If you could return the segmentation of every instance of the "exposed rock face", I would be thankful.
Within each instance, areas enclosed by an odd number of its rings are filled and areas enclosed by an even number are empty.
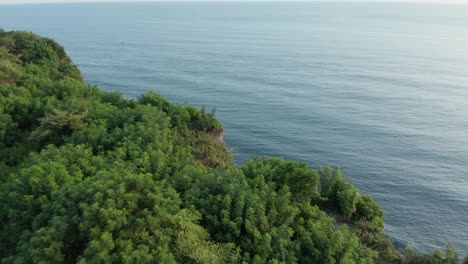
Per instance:
[[[224,143],[224,130],[219,130],[221,131],[214,131],[210,133],[213,138],[222,143]]]

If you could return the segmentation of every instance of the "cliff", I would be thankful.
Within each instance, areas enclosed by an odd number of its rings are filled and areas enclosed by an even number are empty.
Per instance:
[[[307,164],[267,157],[254,159],[239,167],[234,164],[223,141],[224,131],[214,114],[190,106],[174,104],[154,92],[145,94],[136,99],[126,99],[117,93],[107,92],[83,82],[80,71],[70,60],[62,47],[52,40],[24,32],[5,32],[0,30],[1,65],[11,65],[12,71],[2,71],[3,76],[14,76],[13,81],[0,83],[0,258],[2,263],[301,263],[370,263],[383,259],[405,263],[419,257],[424,260],[432,256],[412,255],[396,251],[383,232],[383,211],[369,196],[361,195],[339,169],[330,168],[311,170]],[[330,209],[355,227],[351,230],[345,225],[337,225],[324,208]],[[440,259],[449,261],[453,254],[449,252]]]

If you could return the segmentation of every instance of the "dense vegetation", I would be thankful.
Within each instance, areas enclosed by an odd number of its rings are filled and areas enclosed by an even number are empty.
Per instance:
[[[237,168],[223,143],[218,138],[223,129],[213,114],[190,106],[173,104],[155,93],[148,93],[135,100],[124,99],[120,94],[104,91],[84,83],[80,72],[67,56],[63,48],[52,40],[24,32],[0,32],[0,263],[291,263],[458,263],[458,255],[451,246],[446,253],[420,254],[410,248],[400,253],[383,233],[383,211],[369,196],[361,195],[338,169],[327,168],[310,171],[305,164],[274,158],[257,158]]]

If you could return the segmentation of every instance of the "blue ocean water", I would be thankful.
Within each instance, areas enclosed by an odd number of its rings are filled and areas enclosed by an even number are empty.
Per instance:
[[[120,3],[116,4],[61,4],[0,6],[0,26],[8,30],[27,30],[55,39],[62,44],[81,69],[87,81],[105,89],[121,91],[126,97],[135,97],[148,90],[154,90],[177,102],[215,108],[226,129],[226,140],[239,164],[258,155],[272,155],[307,162],[313,167],[329,164],[341,167],[363,193],[372,195],[385,210],[386,231],[400,243],[425,251],[437,247],[444,248],[447,242],[452,242],[465,254],[468,248],[468,5],[416,4],[305,3]]]

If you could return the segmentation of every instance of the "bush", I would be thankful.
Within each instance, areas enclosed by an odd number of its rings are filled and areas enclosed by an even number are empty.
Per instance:
[[[389,257],[394,252],[383,233],[382,210],[369,196],[361,196],[339,169],[310,170],[306,164],[275,158],[257,158],[239,167],[234,164],[223,142],[215,138],[223,130],[214,113],[188,106],[173,104],[156,93],[148,93],[135,100],[129,100],[116,93],[105,92],[83,83],[79,72],[56,42],[25,32],[0,32],[0,52],[10,68],[19,67],[20,76],[11,83],[0,85],[0,245],[0,263],[7,263],[322,263],[372,263],[377,254],[371,247],[386,252]],[[431,255],[421,255],[410,251],[400,259],[421,263],[454,263],[457,257],[452,247],[444,253],[436,252]],[[337,226],[334,219],[321,210],[325,205],[337,208],[348,219],[360,227],[357,233],[350,231],[346,225]],[[13,71],[1,71],[14,77]]]

